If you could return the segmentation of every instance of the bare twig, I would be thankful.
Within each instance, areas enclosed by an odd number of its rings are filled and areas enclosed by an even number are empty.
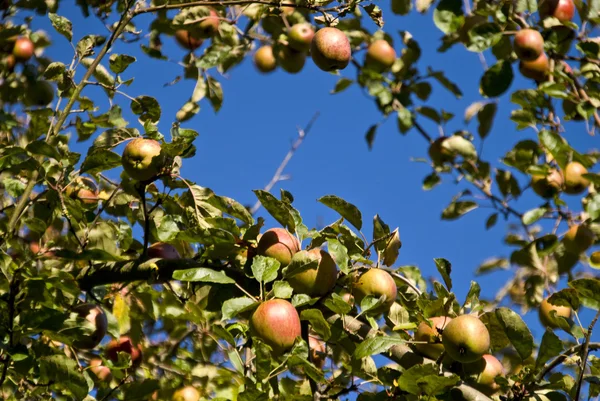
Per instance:
[[[577,345],[570,348],[566,351],[554,359],[554,360],[544,367],[544,369],[537,374],[534,381],[538,382],[543,379],[545,375],[551,372],[554,368],[558,366],[562,363],[570,356],[580,351],[583,347],[583,345]],[[600,350],[600,342],[587,342],[588,352],[591,350]]]
[[[586,366],[588,357],[590,340],[593,329],[597,321],[600,316],[600,311],[598,311],[589,326],[585,339],[584,343],[582,344],[581,357],[581,364],[580,371],[578,376],[576,393],[574,400],[577,401],[579,400],[582,386],[584,373],[586,369]]]

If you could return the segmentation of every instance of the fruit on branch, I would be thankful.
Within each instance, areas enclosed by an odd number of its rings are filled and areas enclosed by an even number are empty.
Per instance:
[[[557,18],[561,22],[571,21],[575,14],[575,5],[573,0],[541,0],[539,6],[539,13],[542,18],[553,17]]]
[[[588,170],[580,163],[575,161],[567,164],[564,173],[564,191],[569,194],[579,194],[583,192],[590,184],[589,180],[582,176],[588,173]]]
[[[20,37],[15,41],[12,53],[16,60],[20,62],[25,62],[29,60],[33,56],[35,48],[33,42],[28,38],[24,37]]]
[[[200,393],[195,387],[191,386],[186,386],[179,389],[174,392],[172,396],[172,401],[199,401],[201,397]]]
[[[538,81],[543,81],[547,78],[550,68],[549,60],[546,54],[542,53],[537,59],[530,61],[520,61],[519,66],[519,70],[524,77]]]
[[[324,71],[331,71],[343,69],[349,64],[351,57],[351,47],[348,37],[339,29],[332,27],[325,27],[316,32],[311,43],[311,55],[313,60],[317,67]]]
[[[471,160],[477,158],[477,152],[472,142],[463,137],[459,135],[453,135],[448,137],[443,141],[441,143],[441,149],[443,153],[452,157],[461,156],[465,159]]]
[[[260,339],[272,348],[274,354],[279,355],[292,347],[297,337],[301,336],[301,330],[300,319],[297,311],[291,303],[282,299],[271,299],[271,300],[261,303],[252,315],[250,319],[250,329],[252,334]]]
[[[288,43],[291,48],[297,51],[303,52],[307,52],[311,47],[311,43],[315,33],[313,27],[308,23],[299,23],[294,25],[289,29],[288,36]]]
[[[211,8],[208,16],[206,16],[200,21],[195,29],[197,31],[200,38],[209,38],[213,36],[218,33],[220,20],[219,15],[215,10]]]
[[[562,190],[563,184],[563,176],[559,171],[555,169],[551,169],[547,175],[539,174],[533,174],[531,181],[531,186],[536,194],[544,198],[548,199],[552,198],[556,195]]]
[[[442,336],[443,346],[450,357],[459,362],[464,363],[474,362],[480,359],[490,349],[490,335],[485,325],[477,317],[470,315],[461,315],[449,322],[444,329]]]
[[[112,374],[109,368],[103,365],[103,361],[99,358],[91,359],[89,364],[90,368],[89,370],[96,376],[99,381],[110,382],[112,378]]]
[[[91,179],[78,177],[73,183],[66,188],[65,194],[72,199],[76,199],[80,201],[85,205],[95,208],[98,203],[98,189],[96,183]]]
[[[397,286],[392,276],[384,270],[377,268],[371,268],[360,276],[353,286],[353,294],[356,300],[359,305],[365,297],[370,296],[377,298],[384,296],[386,297],[382,304],[373,309],[369,310],[367,313],[376,315],[382,313],[387,312],[395,301],[397,294]]]
[[[82,349],[91,349],[96,347],[102,340],[107,333],[108,323],[106,315],[102,309],[98,306],[93,304],[80,304],[73,308],[73,311],[93,325],[93,331],[89,334],[82,337],[73,342],[74,347]]]
[[[600,251],[594,251],[590,256],[590,263],[593,267],[597,268],[600,267]]]
[[[294,74],[299,73],[303,68],[305,64],[306,58],[306,54],[302,52],[299,52],[287,46],[280,46],[276,54],[277,60],[278,65],[280,65],[282,69],[289,73]]]
[[[122,164],[125,171],[131,178],[140,181],[147,181],[155,177],[159,173],[162,168],[165,160],[161,154],[161,146],[159,142],[153,139],[137,138],[130,141],[125,148],[122,157]]]
[[[444,346],[441,340],[443,331],[446,326],[453,318],[443,316],[441,317],[433,317],[429,319],[432,325],[431,326],[425,322],[421,322],[414,334],[414,341],[427,342],[427,344],[415,344],[415,348],[423,355],[429,358],[436,360],[440,357],[444,350]]]
[[[464,370],[467,375],[474,377],[475,387],[486,395],[494,395],[501,387],[495,382],[495,378],[505,374],[503,365],[497,358],[489,354],[485,354],[481,359],[475,362],[464,365]]]
[[[45,106],[52,102],[54,98],[54,89],[52,85],[47,81],[43,80],[39,80],[29,84],[26,89],[24,101],[24,104],[28,106]]]
[[[274,55],[272,46],[266,45],[259,48],[256,52],[253,59],[255,65],[258,70],[263,73],[268,73],[273,71],[277,68],[277,63]]]
[[[181,259],[181,256],[177,249],[173,245],[166,243],[161,242],[157,242],[148,247],[147,254],[149,258],[172,259],[170,260],[177,259]]]
[[[564,236],[562,240],[564,244],[567,251],[576,254],[578,254],[585,251],[592,246],[595,240],[595,234],[586,224],[572,225]]]
[[[392,46],[385,40],[379,39],[370,44],[367,50],[365,62],[365,65],[376,71],[382,72],[388,70],[394,63],[396,59],[396,52]]]
[[[311,356],[311,360],[314,365],[319,369],[323,369],[325,364],[326,356],[326,351],[323,343],[313,336],[309,336],[309,345]]]
[[[272,228],[265,232],[260,239],[257,245],[257,251],[258,255],[271,257],[279,261],[282,267],[289,265],[294,254],[296,254],[300,249],[300,243],[290,232],[282,228]]]
[[[544,52],[544,41],[541,35],[537,30],[531,29],[522,29],[515,34],[513,44],[514,50],[520,60],[527,61],[532,61],[537,59]]]
[[[136,368],[142,363],[143,355],[140,345],[134,345],[130,337],[126,336],[122,336],[117,340],[112,340],[107,346],[105,351],[106,357],[114,363],[118,363],[118,354],[121,352],[129,354],[131,357],[131,362],[132,368]]]
[[[180,29],[175,32],[175,38],[179,45],[185,49],[193,51],[200,47],[203,43],[203,39],[195,37],[187,30]]]
[[[334,288],[337,278],[337,268],[335,262],[327,251],[319,249],[313,249],[308,252],[312,255],[317,257],[318,265],[316,268],[308,269],[287,278],[287,281],[296,293],[303,293],[312,296],[321,296],[326,294]]]
[[[570,320],[572,313],[572,308],[568,306],[552,305],[546,297],[540,304],[538,312],[540,321],[544,327],[555,329],[560,327],[559,323],[561,318],[563,317]]]

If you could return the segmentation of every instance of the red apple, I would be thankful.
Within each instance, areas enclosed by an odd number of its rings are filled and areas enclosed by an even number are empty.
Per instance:
[[[272,257],[279,261],[282,267],[289,265],[294,254],[300,250],[300,243],[293,235],[283,228],[273,228],[266,231],[261,237],[257,246],[257,251],[258,255]]]
[[[171,259],[182,259],[177,249],[173,245],[161,242],[157,242],[148,247],[148,252],[147,254],[149,258]]]
[[[132,367],[135,368],[139,366],[142,362],[143,356],[141,348],[139,345],[134,345],[130,337],[126,336],[122,336],[117,340],[113,340],[107,345],[106,350],[106,357],[114,363],[118,362],[118,353],[123,352],[129,354],[131,358]]]
[[[297,337],[301,336],[301,330],[300,319],[297,311],[291,303],[282,299],[273,299],[260,304],[252,315],[250,321],[250,329],[252,334],[260,339],[272,348],[273,352],[278,355],[290,349],[293,345]]]
[[[80,317],[84,318],[94,326],[94,330],[90,335],[76,341],[73,344],[76,348],[87,349],[95,348],[102,340],[107,333],[108,325],[107,317],[103,311],[99,306],[92,304],[80,304],[73,308],[73,311],[77,313]]]
[[[286,279],[296,293],[303,293],[312,296],[323,296],[332,290],[335,285],[337,278],[337,268],[335,263],[331,256],[326,251],[319,249],[313,249],[308,252],[318,258],[318,265],[316,268],[305,270]]]

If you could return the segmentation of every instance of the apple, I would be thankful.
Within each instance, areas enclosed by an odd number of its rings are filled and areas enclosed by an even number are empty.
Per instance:
[[[186,30],[180,29],[175,32],[175,38],[179,45],[185,49],[193,51],[200,47],[203,43],[203,39],[193,37],[191,33]]]
[[[98,203],[98,191],[96,183],[91,179],[86,179],[79,178],[72,182],[66,189],[65,194],[71,198],[81,201],[84,205],[95,208]]]
[[[542,53],[538,58],[532,61],[525,61],[521,60],[519,66],[519,70],[524,77],[538,81],[544,81],[549,73],[550,67],[548,58],[546,54]]]
[[[256,52],[253,59],[255,65],[258,70],[262,73],[268,73],[273,71],[277,68],[277,63],[274,55],[272,46],[266,45],[259,48]]]
[[[174,392],[172,396],[172,401],[199,401],[201,397],[200,393],[195,387],[191,386],[186,386],[179,389]]]
[[[161,146],[159,142],[152,139],[141,138],[137,138],[130,141],[125,148],[122,157],[122,164],[125,171],[132,179],[139,181],[147,181],[158,175],[164,164],[164,159],[161,153]]]
[[[177,249],[173,245],[166,243],[161,242],[157,242],[148,247],[147,254],[149,258],[153,258],[168,259],[172,260],[175,259],[182,259]]]
[[[490,349],[490,335],[485,325],[477,317],[470,315],[461,315],[449,322],[444,329],[442,336],[442,342],[445,350],[452,359],[462,363],[468,363],[477,361]]]
[[[568,252],[578,254],[585,251],[592,246],[595,240],[595,234],[586,224],[572,225],[564,236],[562,240]]]
[[[118,354],[121,352],[127,353],[131,356],[131,360],[132,368],[136,368],[142,363],[143,355],[140,345],[134,345],[130,337],[126,336],[122,336],[117,340],[112,340],[107,346],[105,351],[106,353],[106,357],[114,363],[118,363]]]
[[[297,23],[292,26],[289,30],[288,35],[288,43],[291,48],[297,51],[303,52],[307,52],[311,47],[311,43],[315,33],[313,27],[308,23]]]
[[[564,191],[569,194],[579,194],[583,192],[590,184],[589,180],[582,176],[588,173],[588,170],[580,163],[575,161],[567,164],[564,173]]]
[[[323,343],[313,336],[309,336],[309,344],[311,355],[311,360],[314,365],[320,370],[322,370],[325,364],[326,355],[326,351]]]
[[[90,368],[89,370],[96,376],[99,381],[106,382],[110,382],[112,378],[112,374],[109,368],[101,364],[104,362],[99,358],[91,359],[89,364]]]
[[[24,104],[28,106],[46,106],[53,101],[54,97],[54,88],[48,81],[42,80],[38,80],[28,85],[25,92]]]
[[[600,267],[600,251],[594,251],[590,256],[590,262],[592,265],[593,266],[597,268]]]
[[[257,245],[257,255],[272,257],[279,261],[282,267],[289,265],[294,254],[296,254],[300,249],[300,243],[293,235],[283,228],[273,228],[266,231],[261,237]]]
[[[5,66],[7,71],[11,72],[13,71],[16,64],[16,60],[13,54],[9,54],[4,57],[3,62]]]
[[[12,53],[16,60],[20,62],[25,62],[29,60],[33,56],[35,48],[33,42],[29,38],[23,37],[19,37],[15,42]]]
[[[427,357],[436,360],[439,358],[444,351],[444,347],[441,340],[441,336],[445,327],[453,318],[442,316],[444,317],[434,317],[430,318],[431,326],[425,322],[421,322],[414,334],[414,340],[416,341],[427,342],[427,344],[414,344],[416,349],[422,354]]]
[[[542,197],[547,199],[551,199],[561,191],[563,186],[564,181],[562,175],[559,171],[555,169],[551,169],[547,176],[539,174],[533,174],[531,181],[531,186],[535,193]]]
[[[571,21],[575,14],[575,5],[573,0],[541,0],[539,6],[539,13],[542,18],[550,17],[551,16],[556,18],[562,22]]]
[[[208,38],[213,36],[218,33],[219,29],[220,18],[218,13],[213,9],[211,8],[208,16],[204,17],[199,23],[197,27],[198,34],[202,38]]]
[[[313,60],[317,67],[324,71],[332,71],[346,68],[350,61],[351,57],[351,47],[348,37],[339,29],[332,27],[325,27],[316,32],[311,43],[311,55]]]
[[[300,319],[297,311],[291,303],[282,299],[271,299],[271,300],[261,303],[252,315],[250,319],[250,329],[252,334],[271,347],[276,356],[290,349],[294,344],[297,337],[301,336],[301,330]]]
[[[306,58],[306,54],[302,52],[299,52],[289,47],[285,46],[281,46],[277,53],[277,61],[278,65],[280,65],[282,69],[289,73],[294,74],[299,73],[304,67]]]
[[[562,317],[570,319],[572,314],[572,309],[568,306],[564,306],[554,305],[549,302],[547,297],[540,304],[538,312],[540,321],[543,326],[553,329],[559,328],[559,318]],[[553,310],[556,313],[552,313]]]
[[[330,292],[336,284],[337,276],[337,268],[335,263],[330,254],[323,250],[319,249],[313,249],[308,252],[318,258],[318,265],[316,268],[305,270],[286,279],[296,293],[303,293],[312,296],[322,296]]]
[[[367,296],[371,296],[378,298],[385,295],[385,299],[381,305],[367,312],[376,315],[388,311],[396,299],[397,293],[397,286],[392,276],[384,270],[377,268],[371,268],[361,275],[358,280],[354,283],[353,290],[353,294],[358,304]]]
[[[503,365],[497,358],[489,354],[485,354],[479,361],[472,363],[463,365],[466,375],[474,376],[475,386],[476,388],[485,394],[490,396],[498,392],[500,386],[495,382],[495,378],[505,374]]]
[[[396,51],[386,40],[380,39],[371,43],[368,48],[366,54],[365,65],[377,71],[382,72],[388,70],[394,63],[396,59]]]
[[[544,41],[541,35],[537,30],[531,29],[522,29],[515,34],[513,44],[514,50],[520,60],[527,61],[533,61],[540,57],[544,50]]]
[[[102,309],[98,306],[93,304],[80,304],[73,308],[73,311],[77,313],[82,318],[84,318],[94,326],[94,331],[88,336],[86,336],[73,342],[73,346],[76,348],[85,349],[91,349],[96,347],[102,340],[107,333],[108,323],[106,315]]]

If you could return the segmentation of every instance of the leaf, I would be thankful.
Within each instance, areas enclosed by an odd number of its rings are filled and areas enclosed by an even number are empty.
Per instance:
[[[311,269],[316,269],[318,266],[318,257],[312,253],[305,250],[302,250],[294,254],[290,263],[283,271],[285,279],[287,278]]]
[[[56,386],[60,388],[67,389],[78,399],[84,399],[90,389],[84,375],[78,369],[78,363],[64,355],[41,356],[37,361],[40,371],[40,383],[47,383],[52,382]]]
[[[219,111],[221,107],[223,100],[223,92],[221,84],[217,80],[210,76],[207,76],[207,90],[208,88],[207,94],[215,113]]]
[[[325,306],[333,312],[337,314],[344,315],[349,313],[352,309],[351,305],[343,299],[343,297],[335,293],[331,293],[331,298],[326,298],[323,302],[324,306]]]
[[[364,7],[361,3],[361,6],[368,14],[372,20],[376,23],[379,28],[381,28],[384,26],[383,15],[382,11],[379,6],[373,5],[375,4],[370,4]]]
[[[362,216],[360,211],[357,207],[341,198],[334,195],[327,195],[317,200],[320,202],[339,213],[346,220],[359,230],[362,228]]]
[[[46,156],[52,158],[56,160],[61,160],[61,156],[56,148],[52,146],[46,142],[41,140],[38,140],[31,142],[26,146],[26,150],[31,153],[35,155],[41,155]]]
[[[435,79],[445,88],[453,94],[454,94],[456,98],[462,98],[462,92],[458,86],[446,77],[443,71],[434,71],[428,67],[427,71],[429,75]]]
[[[69,19],[66,18],[53,13],[49,13],[48,16],[50,20],[52,25],[56,31],[65,37],[70,41],[72,41],[73,34],[72,33],[72,24]]]
[[[399,131],[403,134],[407,133],[414,125],[414,117],[411,112],[407,109],[403,107],[398,109],[397,115],[398,119],[397,119]]]
[[[373,355],[385,352],[395,345],[400,345],[405,343],[405,340],[398,337],[380,336],[369,338],[360,343],[355,350],[353,356],[356,359],[361,359]]]
[[[477,203],[473,201],[453,201],[442,213],[441,218],[444,220],[454,220],[471,211],[478,207]]]
[[[321,311],[317,309],[306,309],[301,312],[300,316],[301,320],[305,320],[309,321],[312,329],[318,334],[326,341],[331,337],[331,331],[329,325],[325,319]]]
[[[485,227],[487,231],[488,230],[493,227],[496,223],[498,218],[498,212],[491,214],[486,221]]]
[[[459,383],[461,378],[456,375],[452,374],[448,376],[439,375],[436,365],[432,364],[425,364],[423,365],[416,365],[404,371],[398,380],[398,387],[402,390],[416,396],[426,395],[430,397],[439,394],[444,393]]]
[[[493,124],[494,119],[497,109],[497,105],[494,101],[486,104],[477,114],[477,118],[479,123],[478,130],[478,134],[482,139],[486,137],[489,133]]]
[[[452,292],[452,281],[450,277],[451,271],[452,271],[452,267],[451,263],[447,260],[443,258],[434,258],[435,263],[438,271],[442,277],[445,283],[448,290]]]
[[[336,94],[342,92],[354,83],[354,81],[350,79],[343,77],[339,79],[334,88],[330,93],[332,94]]]
[[[109,67],[114,73],[119,74],[125,71],[128,67],[130,65],[136,61],[135,57],[125,54],[111,54],[109,61]]]
[[[373,124],[368,130],[365,136],[369,150],[372,150],[372,146],[374,141],[377,129],[379,125],[380,124]]]
[[[156,99],[152,97],[148,96],[139,96],[132,100],[130,105],[131,109],[134,114],[139,116],[139,120],[142,122],[148,122],[157,123],[160,119],[161,113],[161,109],[160,105]]]
[[[385,249],[386,245],[384,241],[381,241],[383,238],[388,236],[391,232],[389,226],[378,216],[380,215],[375,215],[373,219],[373,240],[375,248],[378,251],[382,251]],[[376,240],[381,240],[376,242]]]
[[[253,190],[253,191],[259,200],[261,204],[273,218],[283,226],[288,228],[290,232],[295,233],[295,223],[288,204],[275,198],[272,194],[262,190]]]
[[[427,11],[433,3],[433,0],[416,0],[415,2],[416,8],[419,13],[423,13],[427,12]]]
[[[399,255],[399,250],[401,247],[402,243],[399,235],[398,228],[396,228],[391,237],[387,240],[385,248],[383,252],[383,261],[382,261],[384,265],[389,267],[393,265],[396,261]]]
[[[277,298],[288,299],[292,297],[293,293],[293,289],[287,281],[275,281],[273,285],[273,289],[274,295]]]
[[[502,60],[488,69],[482,76],[480,84],[480,91],[482,95],[489,97],[497,97],[506,92],[512,83],[513,77],[512,65],[507,61]]]
[[[532,353],[534,345],[534,339],[529,329],[523,320],[517,313],[506,307],[495,309],[495,314],[499,323],[510,342],[517,351],[523,360],[527,359]]]
[[[186,282],[206,282],[224,284],[235,284],[235,280],[234,280],[227,276],[224,272],[220,271],[213,270],[208,268],[200,267],[202,268],[195,268],[182,270],[178,270],[173,273],[173,277],[174,279]]]
[[[546,214],[547,210],[548,209],[542,207],[540,208],[536,208],[528,211],[523,214],[522,220],[525,225],[529,225],[534,223],[544,216]]]
[[[475,273],[477,275],[491,272],[499,269],[504,270],[508,269],[510,266],[509,261],[505,258],[492,258],[483,262],[477,269]]]
[[[115,86],[115,79],[102,64],[98,64],[93,72],[93,75],[98,82],[104,85],[111,87]],[[89,69],[93,63],[94,60],[91,58],[85,58],[80,61],[82,65]]]
[[[422,189],[427,191],[432,189],[441,182],[441,179],[439,175],[435,172],[434,172],[424,178],[423,182]]]
[[[570,288],[566,288],[554,293],[548,298],[548,302],[553,305],[564,306],[570,307],[575,310],[578,310],[580,306],[580,301],[578,293],[575,289]]]
[[[253,258],[251,267],[254,277],[257,281],[267,283],[273,281],[277,278],[277,274],[281,264],[279,261],[274,258],[258,255]]]
[[[462,2],[459,0],[441,0],[440,2],[434,11],[433,18],[436,27],[446,34],[454,33],[463,26],[464,19],[462,7]]]
[[[120,293],[117,293],[113,305],[113,314],[117,320],[119,327],[119,331],[121,335],[129,332],[131,327],[130,325],[130,321],[129,306],[127,302]]]
[[[341,271],[347,274],[349,273],[351,267],[349,263],[350,258],[348,254],[348,249],[337,239],[327,239],[328,246],[328,250],[335,262],[337,264]]]
[[[548,329],[544,332],[541,343],[539,347],[539,353],[537,357],[535,365],[537,370],[546,362],[550,359],[559,355],[563,352],[564,346],[562,341],[552,330]]]
[[[254,308],[258,303],[257,301],[248,297],[241,297],[239,298],[234,298],[228,299],[223,303],[222,308],[222,321],[229,320],[236,316],[240,313]]]
[[[570,287],[576,290],[578,294],[582,305],[591,309],[600,310],[600,280],[596,279],[588,278],[579,279],[573,280],[568,283],[569,287]]]
[[[63,63],[59,62],[51,62],[46,68],[43,75],[45,79],[50,80],[55,80],[61,77],[65,71],[66,67]]]
[[[564,171],[569,160],[569,156],[573,150],[565,143],[560,135],[550,131],[544,130],[539,132],[538,136],[540,143],[554,158],[559,165],[560,169]]]

